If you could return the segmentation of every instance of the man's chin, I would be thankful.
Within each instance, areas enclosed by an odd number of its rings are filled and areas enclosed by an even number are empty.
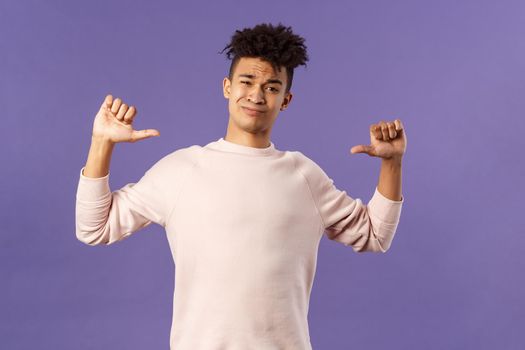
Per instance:
[[[260,133],[268,129],[268,126],[262,123],[254,122],[250,122],[252,123],[241,123],[241,125],[238,125],[238,128],[245,132],[249,133],[256,134]]]

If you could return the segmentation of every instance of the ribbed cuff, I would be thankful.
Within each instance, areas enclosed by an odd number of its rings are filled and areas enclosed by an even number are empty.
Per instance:
[[[372,215],[383,223],[394,224],[398,223],[400,217],[402,206],[404,202],[404,198],[403,195],[400,201],[395,201],[388,198],[381,194],[376,185],[374,194],[368,204],[369,209]]]
[[[92,202],[107,199],[108,195],[111,195],[111,192],[109,184],[109,178],[110,172],[105,176],[96,178],[88,177],[82,174],[85,167],[82,167],[80,171],[80,176],[77,191],[77,199],[84,201],[90,201]]]

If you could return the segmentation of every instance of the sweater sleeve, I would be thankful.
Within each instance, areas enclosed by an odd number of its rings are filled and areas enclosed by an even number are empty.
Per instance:
[[[355,199],[336,187],[333,181],[316,163],[299,152],[297,152],[299,164],[307,181],[327,236],[330,239],[352,247],[355,252],[386,252],[390,247],[399,222],[404,197],[399,201],[391,200],[380,193],[376,185],[374,193],[366,206],[360,198]]]
[[[149,225],[153,222],[165,226],[169,208],[167,200],[165,184],[169,163],[169,157],[167,156],[160,160],[147,170],[140,180],[135,183],[129,183],[115,191],[111,192],[109,184],[110,173],[103,177],[95,178],[88,177],[83,174],[84,166],[80,171],[80,176],[77,189],[76,200],[76,237],[81,241],[89,245],[97,245],[101,244],[108,245],[126,238],[136,231]]]

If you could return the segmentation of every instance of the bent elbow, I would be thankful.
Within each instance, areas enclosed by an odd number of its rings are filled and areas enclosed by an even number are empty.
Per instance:
[[[87,245],[92,246],[103,245],[107,245],[111,243],[107,238],[107,236],[104,232],[104,228],[94,229],[88,229],[84,228],[77,224],[76,229],[76,236],[77,240]]]
[[[375,243],[374,245],[373,243],[373,249],[370,251],[377,253],[385,253],[389,250],[391,246],[391,242],[381,242],[381,240],[377,239]]]
[[[383,244],[378,240],[372,238],[371,240],[367,241],[367,243],[363,245],[358,246],[354,246],[352,247],[354,251],[354,252],[359,253],[374,252],[372,253],[385,253],[389,250],[390,246],[390,244]]]
[[[87,245],[92,246],[100,245],[101,244],[100,235],[99,235],[95,232],[90,232],[76,230],[76,236],[77,240]]]
[[[358,253],[368,252],[379,253],[386,253],[390,249],[395,231],[386,233],[382,231],[374,229],[374,227],[370,223],[368,233],[362,237],[362,238],[358,243],[353,246],[353,250]]]
[[[385,253],[389,250],[396,230],[397,224],[390,224],[373,220],[364,210],[357,215],[350,215],[330,227],[324,228],[329,239],[342,243],[346,246],[351,246],[354,252],[359,253],[370,252]]]

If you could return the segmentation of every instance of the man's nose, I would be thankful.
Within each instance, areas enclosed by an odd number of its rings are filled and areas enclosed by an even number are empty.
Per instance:
[[[251,102],[259,104],[264,102],[264,94],[261,88],[255,86],[255,88],[251,90],[248,96],[248,98]]]

